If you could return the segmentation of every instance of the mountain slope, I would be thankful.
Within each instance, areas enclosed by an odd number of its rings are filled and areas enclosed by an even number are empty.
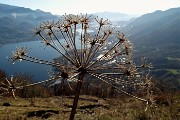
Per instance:
[[[136,17],[131,15],[115,12],[100,12],[98,13],[93,13],[93,15],[104,18],[105,19],[109,19],[111,21],[125,21],[129,20],[134,17]]]
[[[180,33],[180,22],[179,24],[180,18],[180,8],[173,8],[175,9],[170,9],[166,11],[157,11],[153,13],[149,14],[146,14],[138,18],[131,23],[126,26],[125,30],[127,34],[131,34],[130,35],[129,37],[136,41],[138,40],[138,44],[137,45],[140,43],[146,44],[148,41],[148,44],[160,44],[170,42],[179,42],[178,38],[180,38],[180,34],[177,33]],[[136,42],[135,43],[136,45]]]
[[[153,13],[146,14],[138,18],[132,22],[130,23],[123,29],[128,36],[134,44],[135,48],[135,52],[136,56],[134,57],[138,58],[141,56],[146,56],[148,59],[153,65],[154,66],[153,73],[156,77],[157,78],[172,80],[178,80],[180,84],[180,8],[173,8],[165,11],[157,11]]]
[[[33,29],[41,22],[45,20],[54,20],[58,19],[58,17],[53,15],[52,14],[48,12],[44,12],[40,10],[32,10],[28,8],[13,6],[8,5],[0,4],[0,44],[4,44],[18,42],[27,41],[31,39],[33,35]]]

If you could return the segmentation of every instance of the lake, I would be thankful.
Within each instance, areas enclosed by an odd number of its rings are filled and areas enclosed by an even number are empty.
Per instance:
[[[23,47],[27,47],[30,50],[28,54],[30,56],[32,56],[41,59],[48,60],[52,61],[52,59],[60,56],[60,53],[59,53],[50,47],[46,46],[46,48],[42,42],[43,41],[29,41],[31,42],[26,42],[16,43],[4,45],[0,47],[0,69],[4,70],[8,75],[14,75],[18,73],[22,73],[23,74],[27,73],[33,76],[33,80],[38,81],[44,80],[49,78],[48,73],[47,71],[52,69],[52,67],[51,66],[43,65],[35,63],[32,63],[24,61],[18,61],[14,64],[13,65],[11,61],[8,61],[7,57],[12,57],[12,51],[15,51],[17,46],[18,48],[19,46]]]

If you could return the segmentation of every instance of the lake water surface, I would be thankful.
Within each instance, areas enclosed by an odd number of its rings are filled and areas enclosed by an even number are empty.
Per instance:
[[[27,73],[33,76],[33,80],[38,81],[44,80],[49,78],[48,73],[47,71],[52,69],[52,67],[51,66],[43,65],[35,63],[32,63],[24,61],[19,62],[18,60],[14,65],[11,61],[8,61],[7,57],[12,57],[12,51],[15,51],[17,46],[18,48],[19,46],[24,47],[28,47],[26,48],[30,49],[28,55],[31,56],[41,59],[48,60],[52,61],[52,59],[57,57],[61,56],[60,53],[59,53],[53,49],[47,46],[46,48],[41,41],[29,41],[31,42],[26,42],[16,43],[4,45],[0,47],[0,69],[4,70],[8,75],[14,75],[17,73],[23,73],[21,74]]]

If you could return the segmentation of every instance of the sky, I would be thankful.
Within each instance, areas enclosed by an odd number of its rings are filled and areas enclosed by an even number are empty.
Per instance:
[[[180,7],[180,0],[0,0],[0,3],[29,8],[34,9],[32,10],[40,9],[47,12],[51,12],[53,14],[62,15],[66,13],[69,14],[89,13],[102,12],[116,12],[125,13],[131,15],[139,15],[153,12],[157,10],[166,10],[170,8]]]

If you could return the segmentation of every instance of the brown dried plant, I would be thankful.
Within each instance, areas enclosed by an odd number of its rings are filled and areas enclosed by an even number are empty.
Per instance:
[[[48,61],[41,59],[36,58],[28,55],[29,50],[25,47],[21,47],[17,48],[13,54],[12,61],[22,60],[35,63],[49,65],[58,68],[60,72],[51,75],[50,79],[43,81],[22,86],[17,85],[13,86],[9,83],[9,88],[13,93],[14,97],[14,91],[17,89],[43,83],[50,81],[54,81],[58,79],[69,80],[77,83],[75,95],[73,105],[70,116],[70,120],[73,120],[75,115],[81,88],[86,75],[89,75],[112,86],[117,89],[117,91],[121,92],[136,99],[143,101],[149,104],[150,100],[149,98],[141,98],[134,95],[126,91],[126,88],[141,88],[144,86],[149,91],[149,86],[150,82],[142,80],[142,75],[141,68],[148,68],[152,65],[147,64],[146,60],[142,57],[142,65],[136,66],[132,59],[131,55],[133,50],[132,43],[126,38],[124,34],[120,32],[115,28],[112,27],[111,23],[108,19],[106,20],[96,17],[94,18],[90,15],[85,15],[81,14],[79,15],[64,15],[60,20],[56,22],[52,21],[53,22],[48,21],[43,23],[36,29],[35,34],[39,36],[46,46],[50,47],[58,52],[64,59],[67,63],[60,62],[56,61]]]

